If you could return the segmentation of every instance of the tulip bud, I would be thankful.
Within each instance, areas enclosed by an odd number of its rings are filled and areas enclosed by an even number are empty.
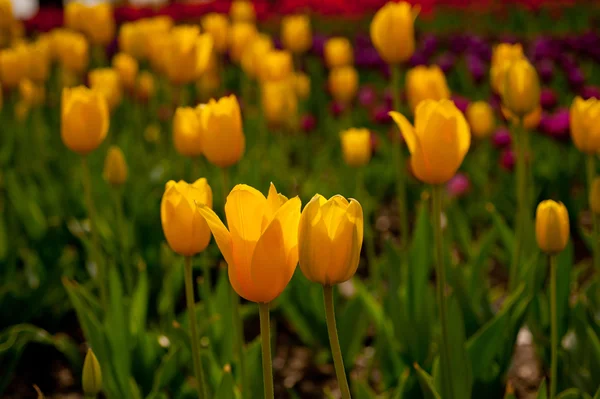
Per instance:
[[[303,53],[310,49],[312,45],[312,34],[310,20],[308,16],[304,15],[291,15],[283,18],[281,25],[281,37],[284,47],[295,54]]]
[[[600,177],[596,177],[593,181],[590,189],[589,196],[589,201],[591,210],[594,214],[599,215],[600,213]]]
[[[353,199],[347,200],[339,195],[334,196],[327,200],[317,193],[305,207],[301,215],[298,232],[299,262],[300,267],[305,277],[311,281],[325,285],[333,285],[349,280],[355,273],[358,267],[363,239],[363,212],[360,203]]]
[[[587,154],[596,154],[600,149],[600,101],[594,98],[584,100],[580,97],[576,97],[573,102],[570,109],[570,126],[572,139],[576,147],[581,151]]]
[[[236,0],[232,2],[229,13],[231,18],[235,23],[242,22],[254,22],[256,18],[254,7],[251,1],[243,0]]]
[[[506,108],[516,115],[521,118],[535,110],[540,105],[540,85],[537,73],[532,65],[526,59],[520,59],[510,64],[506,72],[505,80],[501,92],[503,104]]]
[[[418,179],[429,184],[440,184],[448,182],[456,173],[470,147],[471,136],[469,127],[463,115],[450,100],[424,100],[416,107],[414,128],[402,114],[392,111],[390,114],[398,126],[405,140],[411,155],[410,161],[413,172]]]
[[[263,113],[270,125],[279,126],[291,121],[294,121],[297,113],[297,99],[291,82],[287,81],[275,82],[267,81],[261,85],[261,100]]]
[[[499,43],[493,50],[491,64],[493,65],[497,65],[505,61],[512,62],[524,58],[523,49],[520,43],[515,44],[505,43]]]
[[[353,50],[352,45],[348,39],[344,37],[333,37],[326,41],[324,48],[324,54],[326,63],[329,68],[335,68],[353,64]]]
[[[425,67],[427,66],[418,66],[409,70],[406,75],[406,92],[410,108],[413,113],[420,102],[427,99],[435,100],[450,99],[450,90],[447,84],[445,76],[442,70],[437,66]]]
[[[199,105],[196,109],[199,114],[203,132],[202,141],[204,147],[203,152],[208,161],[222,168],[230,166],[238,162],[244,154],[245,148],[245,138],[242,126],[241,114],[237,98],[233,95],[227,97],[223,97],[216,101],[212,99],[206,104]]]
[[[150,72],[146,71],[142,71],[139,75],[137,79],[137,95],[141,100],[146,101],[151,98],[154,93],[154,77]]]
[[[18,47],[0,50],[0,81],[4,87],[11,88],[16,88],[22,79],[26,77],[30,60],[25,46],[16,46]]]
[[[310,78],[307,74],[299,72],[295,74],[293,78],[294,82],[294,87],[297,97],[304,100],[308,98],[310,94],[311,88],[311,82]]]
[[[84,393],[87,396],[95,397],[101,392],[102,388],[102,374],[100,365],[92,349],[88,349],[84,362],[82,374],[82,385]]]
[[[244,52],[252,42],[257,34],[256,26],[251,23],[243,22],[240,22],[233,24],[230,30],[229,41],[229,51],[231,59],[236,62],[240,62]]]
[[[61,117],[61,137],[63,142],[69,149],[82,155],[86,154],[97,148],[104,140],[108,132],[109,124],[109,117],[108,108],[104,96],[97,92],[82,86],[72,88],[64,88],[62,92]]]
[[[271,38],[265,34],[258,34],[252,41],[246,50],[244,50],[241,61],[242,68],[246,74],[250,77],[266,81],[267,77],[266,63],[267,65],[267,56],[273,49],[273,43]]]
[[[389,64],[398,64],[406,61],[413,55],[415,48],[414,25],[414,21],[418,12],[418,8],[411,8],[410,4],[404,1],[397,3],[390,1],[377,11],[371,22],[370,29],[371,40],[382,59]]]
[[[161,203],[161,220],[164,234],[171,249],[178,254],[185,256],[192,256],[205,250],[210,240],[211,232],[206,222],[197,209],[201,204],[212,209],[212,191],[205,178],[200,178],[191,185],[183,181],[168,181]]]
[[[116,146],[111,146],[108,151],[105,161],[104,166],[103,176],[106,181],[113,186],[121,186],[126,182],[128,174],[128,170],[122,150]]]
[[[102,2],[85,8],[85,12],[82,17],[83,31],[93,44],[105,46],[109,44],[115,35],[116,27],[112,5],[108,2]]]
[[[129,89],[133,89],[135,84],[138,71],[138,64],[137,60],[130,55],[126,53],[119,53],[112,59],[112,65],[119,75],[121,83],[123,84],[123,86]]]
[[[202,128],[199,115],[194,108],[188,107],[179,107],[176,111],[173,120],[173,137],[176,150],[182,155],[192,157],[196,157],[202,155]]]
[[[219,53],[223,53],[227,50],[228,42],[229,21],[225,15],[217,13],[210,13],[202,18],[202,26],[205,32],[206,32],[212,37],[215,50]]]
[[[495,127],[495,121],[493,109],[491,107],[487,102],[479,101],[470,104],[467,109],[466,116],[470,126],[472,134],[477,138],[482,139],[487,137],[491,134]]]
[[[539,248],[543,251],[549,254],[554,254],[560,252],[565,249],[569,239],[569,219],[568,212],[563,203],[550,200],[545,200],[538,205],[536,213],[536,237]]]
[[[352,128],[340,133],[344,161],[350,166],[357,167],[365,165],[368,163],[371,157],[371,135],[369,130]]]
[[[60,62],[63,67],[74,74],[82,74],[87,68],[89,60],[89,46],[85,37],[79,33],[67,31],[57,36],[56,35],[58,56]]]
[[[90,88],[102,94],[105,98],[110,110],[112,110],[119,105],[122,99],[122,94],[121,81],[118,73],[115,69],[109,68],[98,68],[100,69],[95,69],[89,72],[88,77]]]
[[[287,51],[274,50],[267,53],[264,57],[264,62],[262,65],[261,77],[263,80],[274,81],[282,81],[291,77],[293,70],[293,63],[291,54]]]
[[[329,78],[329,89],[332,95],[335,100],[344,104],[349,104],[354,98],[358,89],[359,77],[355,68],[351,66],[346,66],[344,67],[336,68],[330,71]]]

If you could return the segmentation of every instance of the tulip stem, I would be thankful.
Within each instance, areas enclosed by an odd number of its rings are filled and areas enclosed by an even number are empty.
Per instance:
[[[442,197],[444,186],[435,184],[432,188],[433,216],[434,244],[436,249],[436,282],[438,306],[440,315],[441,331],[440,359],[442,370],[442,385],[443,389],[442,394],[446,393],[450,399],[454,393],[453,386],[453,370],[451,365],[449,347],[449,328],[448,311],[446,297],[446,272],[444,262],[443,239],[442,228],[441,224],[442,220]]]
[[[274,394],[273,376],[272,365],[271,343],[270,336],[270,326],[269,303],[259,303],[260,328],[261,336],[262,360],[263,373],[264,391],[264,399],[274,399]]]
[[[351,399],[350,391],[346,374],[343,361],[336,324],[334,308],[333,287],[329,285],[323,285],[324,300],[326,315],[326,320],[329,338],[336,375],[341,393],[342,399]]]
[[[131,293],[133,289],[133,278],[131,269],[132,265],[129,260],[129,249],[127,243],[126,233],[124,220],[123,201],[121,192],[119,188],[114,188],[113,191],[116,209],[116,224],[118,233],[120,237],[120,245],[121,259],[127,292]]]
[[[551,326],[551,361],[550,384],[550,399],[554,399],[556,394],[557,380],[557,360],[558,338],[557,315],[557,287],[556,277],[557,269],[557,255],[550,255],[550,294]]]
[[[105,270],[105,266],[101,257],[100,241],[96,221],[96,214],[92,192],[92,178],[87,159],[84,155],[81,159],[82,160],[83,182],[86,205],[91,226],[92,242],[92,259],[96,262],[97,272],[97,276],[100,294],[100,298],[103,309],[106,311],[107,307],[106,277]]]
[[[393,139],[392,148],[392,159],[396,172],[397,183],[396,183],[399,220],[400,220],[400,244],[401,248],[405,248],[408,242],[408,221],[407,208],[406,177],[406,168],[405,159],[400,139],[398,137]],[[400,88],[401,72],[399,64],[390,65],[392,76],[392,89],[394,110],[400,112]]]
[[[371,198],[365,186],[364,169],[363,167],[359,167],[357,173],[356,180],[357,184],[356,191],[356,197],[363,205],[364,214],[367,221],[364,226],[365,241],[368,261],[369,263],[369,273],[374,287],[377,292],[380,288],[381,280],[379,265],[376,258],[375,237],[372,224],[369,222],[371,214],[374,211],[371,207],[372,203]]]
[[[229,187],[229,178],[228,169],[226,168],[221,168],[222,176],[222,188],[223,200],[223,204],[225,204],[227,198]]]
[[[194,373],[196,378],[198,391],[198,397],[201,399],[208,398],[204,376],[200,354],[200,348],[198,338],[197,330],[194,294],[194,288],[192,270],[192,257],[186,256],[185,259],[185,282],[186,298],[188,313],[193,364]]]
[[[599,243],[599,238],[598,236],[599,232],[598,219],[594,212],[591,212],[592,218],[593,229],[592,236],[592,242],[593,262],[594,268],[598,271],[600,271],[600,253],[598,245]],[[588,193],[591,192],[596,169],[595,164],[595,154],[588,154],[586,159],[587,179]]]
[[[247,376],[245,364],[244,347],[244,327],[240,312],[240,304],[239,297],[231,285],[230,287],[232,314],[233,327],[235,331],[234,344],[234,352],[236,353],[239,360],[242,389],[246,389],[249,385],[247,380]]]
[[[524,238],[525,229],[526,207],[526,175],[525,152],[525,140],[524,136],[526,133],[522,128],[521,122],[518,122],[513,125],[515,148],[517,154],[516,169],[516,185],[517,207],[515,226],[515,245],[512,262],[509,271],[509,277],[508,288],[510,292],[515,288],[517,281],[517,274],[522,255],[523,247],[522,242]]]

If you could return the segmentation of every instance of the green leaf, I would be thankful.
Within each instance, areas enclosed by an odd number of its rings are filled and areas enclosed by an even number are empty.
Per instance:
[[[155,373],[152,389],[147,398],[155,398],[159,393],[169,382],[178,371],[177,362],[178,361],[177,357],[179,350],[179,346],[172,346],[168,353],[164,355]]]
[[[249,373],[248,379],[251,385],[247,392],[248,392],[247,397],[260,398],[264,393],[264,386],[262,372],[262,353],[260,336],[246,346],[245,351],[247,372]]]
[[[594,399],[600,399],[600,387],[599,385],[598,389],[595,394],[593,398]]]
[[[228,369],[223,371],[221,381],[218,388],[216,393],[215,398],[224,399],[236,399],[235,390],[234,392],[235,382],[229,369]]]
[[[487,204],[486,209],[488,210],[494,226],[497,230],[500,239],[505,249],[511,254],[511,259],[514,251],[514,244],[515,238],[513,232],[507,224],[503,217],[500,215],[492,204]]]
[[[593,356],[592,357],[596,359],[600,359],[600,340],[598,336],[592,327],[588,325],[586,329],[587,336],[591,344],[589,349],[593,352]]]
[[[508,381],[505,392],[504,399],[517,399],[515,393],[514,389],[512,385],[511,381]]]
[[[440,371],[442,375],[442,381],[444,380],[443,373],[450,371],[449,379],[453,377],[452,384],[452,392],[445,393],[443,397],[454,398],[470,398],[472,386],[472,374],[471,363],[466,348],[466,340],[462,313],[457,301],[451,295],[448,302],[448,321],[449,325],[448,334],[448,341],[450,344],[448,350],[450,358],[450,366],[451,370],[448,370],[440,364]]]
[[[536,398],[539,399],[548,399],[548,395],[546,385],[546,381],[544,378],[541,383],[539,387],[538,392]]]
[[[579,390],[580,389],[572,388],[564,391],[560,393],[556,396],[556,399],[579,399],[581,398],[581,394]]]
[[[405,369],[400,378],[400,381],[398,387],[395,392],[396,393],[392,396],[393,398],[394,399],[403,399],[405,390],[406,389],[406,385],[410,375],[410,373],[409,369]]]
[[[344,361],[345,367],[349,369],[354,365],[356,357],[362,348],[369,324],[364,307],[364,303],[360,297],[356,295],[344,306],[338,317],[338,327],[340,343]]]
[[[414,364],[414,367],[417,373],[418,380],[421,386],[425,399],[441,399],[440,395],[437,391],[435,387],[434,381],[432,376],[427,373],[427,372],[420,368],[418,364]]]
[[[556,291],[557,308],[558,336],[560,340],[566,332],[568,327],[568,321],[569,297],[571,289],[571,277],[574,261],[574,252],[572,243],[570,242],[566,249],[557,256],[557,269],[556,273],[557,281]]]
[[[352,390],[354,393],[353,397],[356,399],[373,399],[378,398],[376,394],[368,385],[364,380],[352,380]]]
[[[138,281],[132,296],[131,302],[130,319],[129,327],[132,336],[137,336],[140,332],[145,331],[148,305],[149,286],[147,271],[145,268],[139,272]]]

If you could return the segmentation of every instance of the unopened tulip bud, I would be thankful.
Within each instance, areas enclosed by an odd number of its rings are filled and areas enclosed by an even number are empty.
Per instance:
[[[88,349],[84,362],[82,374],[82,384],[83,390],[86,396],[94,397],[99,394],[102,389],[102,374],[100,365],[92,349]]]
[[[120,186],[126,182],[128,174],[128,168],[122,150],[116,146],[111,146],[108,151],[107,155],[105,159],[103,176],[106,181],[113,186]]]
[[[345,131],[340,134],[343,155],[345,163],[351,166],[356,167],[366,165],[369,161],[371,157],[371,135],[368,129],[359,129],[353,128]]]
[[[503,105],[514,114],[521,118],[527,115],[539,107],[540,101],[540,85],[538,76],[534,67],[525,59],[520,59],[511,63],[507,69],[503,86],[501,90]]]
[[[495,127],[495,121],[493,109],[491,107],[487,102],[481,101],[470,103],[467,109],[466,116],[470,126],[472,135],[480,139],[487,137],[490,135]]]
[[[550,200],[545,200],[538,205],[536,213],[536,237],[539,248],[543,251],[549,254],[554,254],[560,252],[565,249],[569,239],[569,219],[568,212],[564,204]]]

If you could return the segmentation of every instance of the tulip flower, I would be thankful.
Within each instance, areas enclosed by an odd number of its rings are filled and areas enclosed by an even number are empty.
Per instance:
[[[123,185],[127,181],[128,172],[127,165],[122,150],[116,146],[111,146],[108,151],[104,164],[103,177],[108,183],[115,187]]]
[[[238,162],[241,158],[245,150],[245,137],[242,128],[242,123],[239,105],[236,97],[232,95],[227,97],[223,97],[216,101],[212,99],[206,104],[202,104],[196,108],[199,115],[202,126],[203,136],[202,135],[203,151],[208,161],[222,168],[230,166]]]
[[[141,100],[146,101],[152,97],[155,88],[153,75],[147,71],[142,71],[137,78],[136,89],[137,95]]]
[[[170,51],[166,66],[166,70],[168,78],[173,84],[178,85],[189,83],[197,79],[205,70],[209,62],[213,46],[211,37],[207,34],[200,35],[198,26],[179,26],[171,30],[170,35]]]
[[[45,99],[45,87],[37,84],[33,82],[29,79],[23,79],[19,84],[19,92],[21,100],[28,108],[32,106],[38,105],[43,103]]]
[[[194,108],[188,107],[178,107],[173,118],[173,139],[176,150],[182,155],[192,157],[199,157],[202,153],[202,138],[203,134],[202,127],[198,112]]]
[[[308,98],[310,94],[311,88],[311,82],[310,77],[306,74],[301,72],[297,72],[293,77],[292,76],[294,89],[296,94],[298,98],[304,100]]]
[[[88,65],[89,59],[89,48],[88,43],[85,37],[79,33],[66,31],[59,34],[54,37],[55,44],[58,57],[62,67],[75,74],[80,74],[84,72]]]
[[[505,79],[500,92],[502,97],[503,105],[514,114],[521,118],[535,110],[540,104],[540,86],[539,79],[534,67],[525,59],[520,59],[510,64],[506,71]]]
[[[209,13],[202,18],[202,26],[205,32],[209,34],[212,37],[215,51],[221,54],[227,51],[228,44],[229,22],[225,15],[217,13]]]
[[[557,271],[557,262],[556,255],[566,248],[569,238],[569,231],[570,229],[568,212],[564,204],[550,200],[540,202],[537,208],[535,224],[536,238],[539,248],[550,256],[550,292],[549,296],[550,302],[551,346],[550,397],[552,398],[556,397],[557,373],[557,366],[558,358],[557,354],[558,344],[557,307],[556,289],[557,281],[556,273]]]
[[[417,106],[420,102],[427,99],[435,100],[450,99],[450,91],[447,84],[445,76],[438,66],[433,66],[429,67],[423,66],[418,66],[409,70],[406,75],[406,92],[409,104],[413,114]]]
[[[108,2],[101,2],[90,7],[86,7],[86,11],[82,16],[84,27],[83,32],[89,37],[90,41],[94,44],[105,46],[115,37],[116,25],[114,18],[112,5]]]
[[[359,129],[353,128],[342,132],[340,134],[343,155],[345,163],[350,166],[357,167],[368,164],[371,157],[371,135],[369,129]]]
[[[261,72],[261,79],[269,81],[280,81],[291,78],[293,71],[293,63],[291,54],[287,51],[273,50],[264,55],[264,59]]]
[[[111,68],[98,68],[100,69],[95,69],[89,72],[88,79],[91,88],[104,96],[108,105],[110,110],[112,110],[119,105],[122,99],[122,92],[120,76],[116,70]]]
[[[112,62],[112,66],[117,72],[119,74],[120,80],[123,86],[130,90],[134,88],[138,71],[138,64],[137,60],[130,55],[126,53],[119,53],[114,56]]]
[[[350,66],[346,66],[344,67],[336,68],[330,71],[329,78],[329,89],[332,95],[335,100],[344,104],[350,104],[356,95],[358,89],[359,79],[358,73],[354,67]]]
[[[574,144],[580,151],[590,155],[595,154],[600,150],[600,101],[594,98],[584,100],[580,97],[576,97],[573,102],[570,109],[570,120],[571,134]]]
[[[82,388],[86,396],[91,397],[95,397],[102,391],[102,374],[101,367],[95,355],[91,349],[88,349],[86,356],[85,356],[82,373]]]
[[[108,108],[105,97],[100,93],[87,88],[83,86],[72,88],[66,88],[62,90],[61,131],[61,137],[63,142],[69,149],[82,155],[85,155],[98,147],[104,140],[108,132],[109,122],[109,115]]]
[[[234,0],[231,5],[229,12],[231,18],[234,23],[243,22],[254,22],[256,18],[254,7],[251,1],[243,0]]]
[[[294,92],[293,82],[287,81],[283,81],[279,82],[275,81],[267,81],[261,85],[261,97],[262,111],[266,119],[270,125],[277,126],[294,121],[297,113],[297,97]]]
[[[489,103],[481,101],[470,103],[467,109],[466,116],[467,120],[469,123],[473,136],[480,139],[488,137],[493,131],[495,124],[494,112]]]
[[[267,62],[267,56],[273,49],[273,43],[271,37],[265,34],[257,34],[254,38],[246,50],[244,50],[241,61],[242,69],[249,77],[261,80],[267,80],[267,70],[266,66]]]
[[[512,62],[524,58],[523,49],[520,43],[515,44],[507,43],[500,43],[493,49],[492,56],[491,65],[497,65],[505,61]]]
[[[30,60],[27,50],[25,46],[16,46],[18,47],[0,50],[0,81],[2,85],[8,88],[16,88],[22,79],[26,77]]]
[[[14,21],[12,3],[10,0],[0,0],[0,30],[8,27],[12,25]]]
[[[390,114],[398,126],[405,140],[411,154],[411,165],[416,177],[423,182],[430,184],[440,184],[445,183],[452,178],[460,166],[469,148],[471,137],[469,127],[463,115],[450,100],[424,100],[415,109],[415,124],[414,128],[402,114],[392,111]]]
[[[350,65],[352,65],[354,61],[353,50],[352,45],[348,39],[344,37],[333,37],[326,41],[324,48],[324,53],[326,65],[330,68],[335,68]]]
[[[254,24],[246,22],[238,22],[231,26],[229,37],[229,53],[232,60],[236,62],[240,62],[244,52],[254,39],[257,34],[257,30]]]
[[[371,40],[382,59],[388,64],[398,64],[406,61],[412,56],[415,49],[414,21],[418,12],[418,8],[411,8],[410,4],[406,2],[395,3],[390,1],[377,11],[370,25],[370,32]]]
[[[300,54],[309,50],[312,45],[312,34],[310,20],[308,16],[304,15],[292,15],[283,17],[281,24],[281,39],[284,47],[295,54]]]

